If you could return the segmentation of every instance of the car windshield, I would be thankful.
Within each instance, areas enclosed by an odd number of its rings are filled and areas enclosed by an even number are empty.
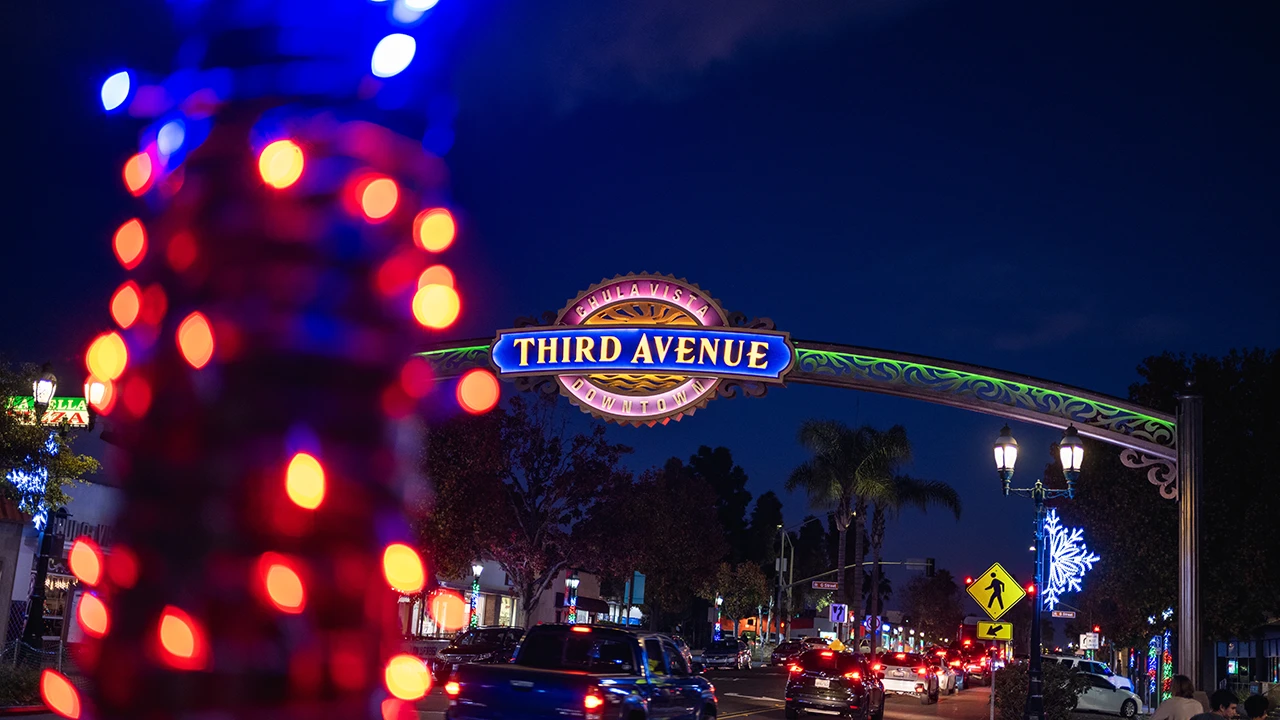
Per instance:
[[[781,644],[777,647],[778,651],[788,652],[797,650],[802,647],[802,643],[795,641],[788,641]]]
[[[921,655],[913,653],[889,653],[884,656],[883,663],[887,666],[909,666],[913,667],[926,664],[926,659]]]
[[[497,645],[506,642],[512,631],[507,629],[483,629],[468,631],[454,641],[456,647],[469,647],[487,645]]]
[[[518,663],[523,666],[542,669],[559,670],[585,670],[591,672],[631,672],[635,670],[633,646],[621,638],[601,638],[588,633],[553,633],[534,633],[526,638],[519,652]]]
[[[706,651],[710,653],[734,653],[738,652],[738,643],[735,641],[727,641],[723,640],[713,642],[708,646]]]

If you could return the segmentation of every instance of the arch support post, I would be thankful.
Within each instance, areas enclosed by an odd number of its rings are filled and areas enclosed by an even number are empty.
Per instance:
[[[1202,657],[1202,625],[1200,611],[1199,542],[1199,519],[1201,502],[1203,454],[1203,400],[1202,395],[1189,391],[1178,396],[1177,429],[1179,528],[1178,672],[1192,679],[1199,688],[1207,691],[1212,684]]]

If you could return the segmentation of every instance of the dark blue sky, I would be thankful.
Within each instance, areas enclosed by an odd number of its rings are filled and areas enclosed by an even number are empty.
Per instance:
[[[1165,350],[1220,353],[1233,347],[1280,344],[1280,283],[1275,282],[1280,189],[1278,8],[1267,3],[1021,3],[654,0],[644,3],[469,1],[455,59],[459,103],[456,144],[447,156],[463,226],[460,243],[444,257],[458,273],[466,314],[449,337],[486,336],[521,315],[556,309],[591,282],[630,271],[672,272],[702,286],[730,309],[770,317],[796,337],[894,349],[987,365],[1123,396],[1141,358]],[[107,323],[106,300],[123,275],[110,259],[109,234],[131,209],[117,181],[120,162],[131,152],[134,129],[96,112],[97,84],[118,66],[162,62],[169,52],[163,4],[153,0],[124,9],[17,4],[0,11],[11,73],[5,127],[11,161],[0,319],[0,352],[79,371],[81,349]],[[999,495],[989,452],[1001,421],[961,411],[837,390],[793,386],[757,400],[720,400],[679,424],[655,429],[613,429],[613,437],[636,447],[636,468],[692,453],[699,444],[726,445],[750,474],[753,493],[777,489],[801,457],[794,430],[808,416],[907,427],[917,447],[913,474],[952,482],[965,496],[961,522],[909,514],[890,530],[889,558],[933,556],[960,576],[998,559],[1028,571],[1029,507]],[[1055,432],[1017,426],[1029,475]],[[804,499],[783,494],[789,519],[805,514]],[[1135,475],[1134,492],[1155,492]]]

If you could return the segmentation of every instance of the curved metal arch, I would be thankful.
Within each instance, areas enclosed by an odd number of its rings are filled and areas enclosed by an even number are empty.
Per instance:
[[[1125,458],[1144,467],[1158,463],[1166,469],[1166,477],[1175,477],[1177,432],[1174,417],[1116,398],[1019,374],[923,356],[852,346],[795,340],[796,362],[786,382],[847,388],[911,398],[1006,418],[1060,428],[1074,424],[1081,434],[1140,453]],[[489,343],[488,339],[457,342],[421,353],[439,379],[455,378],[470,369],[489,366]],[[1169,484],[1150,478],[1168,498]]]

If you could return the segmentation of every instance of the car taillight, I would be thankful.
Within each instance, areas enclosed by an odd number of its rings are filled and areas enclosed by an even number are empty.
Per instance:
[[[945,671],[941,669],[940,669],[936,671],[936,675],[940,678],[945,676]]]
[[[882,665],[880,663],[876,663],[871,666],[871,670],[877,672],[878,672],[882,669]]]
[[[604,700],[599,695],[590,694],[584,697],[584,708],[588,710],[593,710],[599,708],[604,704]]]
[[[848,680],[855,681],[861,681],[861,675],[860,671],[855,670],[844,674],[844,678]]]
[[[990,660],[986,657],[981,658],[981,663],[984,667],[988,665],[989,661]]]
[[[961,666],[961,662],[957,660],[958,661],[952,661],[948,664],[952,667],[959,667]]]
[[[604,699],[599,693],[600,691],[596,688],[591,688],[586,696],[584,696],[583,705],[585,710],[584,717],[588,720],[598,720],[603,717],[603,713],[602,708],[605,703]]]
[[[923,676],[927,674],[927,669],[924,667],[919,667],[915,669],[915,670],[917,674]]]
[[[455,681],[449,681],[444,686],[444,691],[450,698],[456,698],[460,692],[460,684]]]
[[[821,656],[825,658],[829,658],[834,656],[834,652],[832,651],[823,651],[825,652],[821,652]]]
[[[797,664],[789,664],[788,667],[788,672],[792,674],[802,672],[802,668]]]

